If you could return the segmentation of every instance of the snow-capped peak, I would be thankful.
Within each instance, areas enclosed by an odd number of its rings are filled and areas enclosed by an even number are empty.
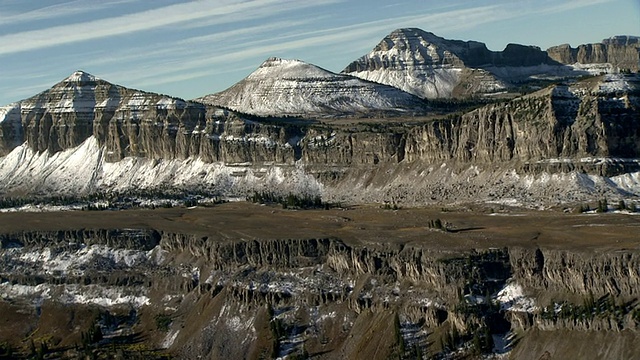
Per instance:
[[[491,92],[501,89],[505,86],[487,72],[469,68],[466,63],[487,63],[491,53],[484,44],[470,41],[448,40],[429,32],[414,28],[396,29],[384,38],[372,51],[348,65],[342,72],[348,74],[379,83],[390,85],[423,98],[445,98],[452,97],[456,88],[462,93]]]
[[[68,77],[62,81],[65,82],[74,82],[79,83],[90,82],[94,82],[99,79],[98,78],[88,73],[81,70],[77,70]]]
[[[276,58],[269,58],[257,69],[247,77],[223,92],[205,96],[197,100],[204,103],[231,109],[239,112],[263,116],[349,116],[371,112],[382,112],[405,113],[409,111],[424,111],[424,104],[420,99],[391,87],[364,81],[349,75],[337,74],[314,65],[302,61]]]

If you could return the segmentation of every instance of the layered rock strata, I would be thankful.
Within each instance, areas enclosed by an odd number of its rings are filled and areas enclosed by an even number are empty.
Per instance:
[[[157,313],[170,319],[164,332],[150,331],[144,341],[150,346],[167,348],[168,352],[187,359],[198,356],[229,357],[292,356],[302,354],[321,354],[328,359],[355,356],[355,349],[368,352],[373,359],[394,356],[410,358],[417,353],[435,355],[472,342],[475,332],[487,331],[499,338],[510,331],[523,334],[524,348],[544,334],[559,331],[606,335],[623,332],[636,339],[640,319],[636,308],[640,281],[638,254],[632,250],[594,254],[588,251],[512,247],[506,249],[439,251],[418,246],[381,244],[351,245],[335,238],[272,240],[223,240],[197,235],[130,229],[112,230],[20,233],[2,235],[2,299],[23,306],[23,314],[61,302],[72,308],[95,304],[106,313],[134,309],[141,323],[130,330],[144,329],[145,323]],[[637,355],[637,348],[628,344],[620,348],[607,350],[612,354]],[[529,349],[528,358],[539,358],[545,351]],[[110,324],[100,321],[106,335],[113,331]],[[378,348],[367,346],[374,340],[379,343]],[[234,347],[224,344],[233,340]]]
[[[604,39],[601,43],[586,44],[573,48],[568,44],[564,44],[547,49],[550,58],[564,64],[572,64],[576,63],[587,64],[596,64],[609,63],[621,69],[636,72],[640,69],[640,38],[632,36],[616,36],[608,39]]]
[[[196,100],[206,104],[226,108],[243,113],[262,116],[317,117],[342,117],[347,116],[356,117],[423,114],[427,109],[426,104],[416,97],[392,87],[342,74],[337,74],[299,60],[291,60],[276,58],[269,58],[259,68],[244,79],[224,91],[202,97]]]

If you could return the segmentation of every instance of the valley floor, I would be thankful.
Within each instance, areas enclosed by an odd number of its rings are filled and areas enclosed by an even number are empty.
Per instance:
[[[540,211],[513,209],[500,205],[490,208],[471,206],[384,209],[377,205],[362,205],[336,209],[290,210],[244,202],[231,202],[210,207],[155,209],[140,209],[116,211],[74,211],[31,213],[0,213],[0,229],[5,233],[28,231],[49,231],[83,229],[140,228],[207,236],[211,239],[235,240],[337,237],[348,243],[360,244],[375,243],[410,244],[414,246],[447,250],[487,249],[492,247],[525,246],[561,249],[633,249],[639,247],[640,213],[619,212],[574,214],[556,210]],[[444,231],[429,226],[429,222],[438,219],[448,230]]]
[[[563,209],[536,211],[499,205],[464,205],[397,209],[371,204],[340,208],[297,210],[240,201],[208,206],[94,211],[18,212],[0,213],[0,358],[142,358],[352,359],[453,359],[510,358],[538,360],[542,355],[587,358],[633,358],[640,355],[634,344],[639,340],[640,314],[637,289],[640,285],[640,213],[623,211],[572,213]],[[600,349],[582,339],[598,339],[615,345]],[[570,343],[557,341],[556,333],[576,340]]]

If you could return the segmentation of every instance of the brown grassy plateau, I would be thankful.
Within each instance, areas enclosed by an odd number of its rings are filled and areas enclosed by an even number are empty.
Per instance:
[[[598,250],[637,249],[640,245],[640,216],[620,213],[592,214],[574,214],[557,211],[505,210],[496,213],[491,213],[461,207],[449,209],[435,208],[412,208],[396,210],[387,210],[371,205],[354,206],[345,209],[315,210],[290,210],[243,202],[233,202],[211,207],[156,209],[143,209],[116,211],[80,211],[33,213],[0,213],[0,232],[7,233],[41,230],[151,228],[161,231],[202,235],[218,240],[312,238],[336,237],[353,244],[382,243],[410,244],[438,250],[451,251],[458,249],[480,249],[492,247],[525,246],[578,250]],[[430,229],[427,222],[438,219],[447,224],[448,232]]]

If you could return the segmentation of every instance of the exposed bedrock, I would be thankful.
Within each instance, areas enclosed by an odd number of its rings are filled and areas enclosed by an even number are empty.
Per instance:
[[[396,199],[410,202],[486,200],[523,197],[524,202],[548,202],[549,196],[568,182],[581,194],[571,194],[559,202],[588,201],[595,193],[617,199],[634,193],[615,186],[603,190],[587,175],[612,176],[637,171],[640,148],[637,79],[632,75],[596,78],[573,84],[556,85],[522,97],[486,105],[465,113],[413,123],[360,119],[352,124],[337,119],[327,122],[281,118],[257,118],[178,99],[126,89],[80,73],[35,97],[2,109],[0,148],[6,155],[0,163],[1,188],[4,194],[57,193],[71,194],[154,187],[205,188],[222,195],[242,196],[267,187],[283,193],[306,191],[313,185],[313,195],[321,195],[331,201],[377,202]],[[572,177],[561,183],[522,179],[530,175]],[[79,168],[78,176],[69,174],[69,166]]]
[[[440,343],[450,341],[452,331],[456,332],[456,344],[473,343],[473,335],[485,328],[497,337],[513,330],[521,339],[514,351],[521,353],[520,346],[529,348],[534,338],[548,342],[545,334],[556,331],[606,337],[621,332],[637,339],[638,318],[637,302],[640,279],[640,258],[636,250],[602,251],[515,247],[499,249],[445,251],[423,248],[418,244],[348,244],[337,238],[264,240],[225,240],[199,235],[133,230],[102,230],[98,231],[32,232],[3,235],[2,261],[4,270],[0,290],[17,305],[26,294],[47,303],[58,301],[74,306],[79,301],[99,301],[100,306],[132,306],[142,314],[164,314],[171,319],[167,334],[151,333],[147,340],[185,358],[207,355],[218,357],[239,355],[257,359],[262,354],[324,353],[326,358],[340,358],[371,341],[375,333],[388,334],[378,339],[381,345],[371,357],[383,358],[396,354],[410,359],[413,350],[432,355],[442,351]],[[55,266],[66,254],[77,257],[76,264],[71,260],[64,269]],[[623,349],[608,349],[606,353],[633,353],[634,349],[622,344]],[[49,265],[30,262],[37,256],[49,258]],[[136,233],[132,243],[116,240],[124,235]],[[85,261],[90,254],[102,267],[96,267]],[[83,298],[70,296],[81,289],[87,290]],[[102,294],[100,300],[90,300],[93,293]],[[532,356],[541,356],[545,349],[536,349]],[[235,338],[233,349],[224,345]],[[22,305],[30,308],[33,298]]]
[[[579,45],[577,48],[572,48],[569,44],[565,44],[548,48],[547,52],[550,58],[562,63],[567,64],[581,63],[584,64],[609,63],[620,68],[630,70],[636,72],[640,69],[640,38],[632,36],[617,36],[604,40],[600,43]]]

